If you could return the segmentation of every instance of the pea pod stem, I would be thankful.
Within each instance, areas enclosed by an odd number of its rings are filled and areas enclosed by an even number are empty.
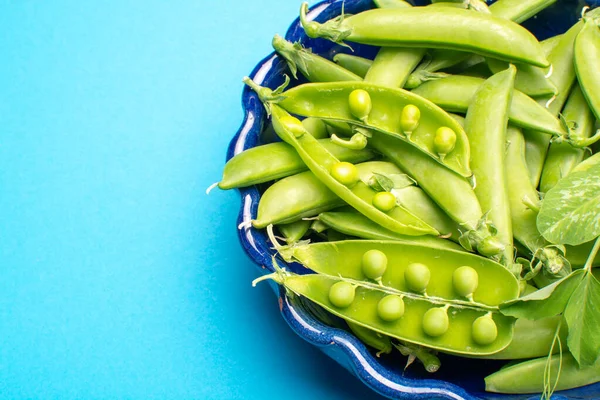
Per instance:
[[[304,48],[300,43],[292,43],[287,41],[279,35],[275,35],[272,41],[273,48],[287,63],[293,76],[297,79],[297,71],[300,71],[305,78],[312,82],[358,81],[360,81],[361,77],[325,58],[313,53],[308,49]]]
[[[401,354],[408,357],[407,363],[405,369],[413,363],[415,359],[418,359],[423,365],[426,371],[430,373],[434,373],[438,371],[441,366],[441,363],[438,357],[430,350],[420,346],[408,343],[392,343]]]
[[[542,67],[549,66],[535,37],[525,29],[509,21],[481,13],[468,13],[459,9],[427,7],[418,7],[406,9],[373,9],[348,17],[342,16],[322,24],[307,20],[306,15],[308,4],[303,2],[299,18],[309,37],[322,37],[339,43],[345,40],[366,44],[383,46],[445,48],[468,51],[512,62],[530,63]]]

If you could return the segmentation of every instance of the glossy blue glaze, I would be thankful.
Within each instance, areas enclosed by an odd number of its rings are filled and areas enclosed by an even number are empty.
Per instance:
[[[403,370],[398,358],[384,357],[378,358],[359,341],[345,330],[325,325],[297,299],[288,298],[281,287],[271,284],[279,299],[281,314],[296,334],[311,343],[352,373],[373,390],[387,397],[397,399],[433,398],[448,399],[523,400],[540,398],[532,395],[501,395],[484,392],[484,377],[499,368],[503,363],[494,361],[471,360],[441,355],[443,368],[434,375],[426,375],[417,368]],[[263,231],[249,227],[248,222],[256,217],[260,194],[256,187],[240,189],[242,203],[238,219],[240,242],[248,255],[260,268],[262,273],[273,272],[272,257],[275,253]],[[267,122],[267,115],[256,94],[247,87],[243,89],[242,100],[244,117],[239,130],[230,143],[227,153],[227,160],[246,149],[260,144],[260,135]],[[563,32],[579,18],[581,7],[580,2],[573,0],[563,0],[523,24],[541,40]],[[283,82],[283,75],[288,72],[285,63],[273,53],[258,63],[250,75],[258,84],[275,89]],[[348,52],[348,49],[325,40],[307,38],[297,18],[289,28],[285,38],[290,41],[299,41],[317,53],[331,59],[337,52]],[[307,17],[322,22],[341,14],[342,0],[328,0],[313,6]],[[600,383],[582,388],[557,393],[552,399],[600,399]],[[371,0],[345,0],[345,13],[353,14],[373,7]],[[354,54],[372,58],[377,50],[372,47],[352,44]],[[304,274],[305,270],[297,264],[288,264],[287,269]],[[593,7],[599,5],[600,1],[593,0],[586,3]],[[426,2],[416,1],[420,6]],[[292,81],[293,86],[301,81]]]

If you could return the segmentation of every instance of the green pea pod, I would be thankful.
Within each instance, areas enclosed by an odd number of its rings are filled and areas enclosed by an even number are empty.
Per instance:
[[[557,94],[557,89],[548,78],[548,72],[544,69],[525,64],[519,64],[517,67],[517,74],[515,80],[515,89],[519,90],[527,95],[536,97],[549,95],[551,96]],[[502,61],[491,59],[487,59],[487,64],[493,73],[497,73],[508,68],[508,63]]]
[[[489,6],[489,9],[492,14],[497,17],[513,21],[517,23],[521,23],[532,17],[544,9],[555,3],[558,0],[499,0]]]
[[[590,107],[597,119],[600,119],[600,72],[598,67],[600,63],[600,17],[594,16],[591,12],[583,16],[584,24],[582,30],[577,36],[574,47],[574,62],[576,73],[584,95],[587,100]]]
[[[546,68],[550,65],[544,56],[539,43],[531,33],[521,26],[506,20],[477,12],[465,12],[461,9],[426,7],[417,7],[405,9],[372,9],[349,17],[343,16],[322,24],[307,20],[306,15],[308,7],[307,3],[302,3],[300,19],[309,38],[323,37],[338,43],[346,40],[359,43],[392,47],[445,48],[472,52],[486,56],[512,62],[526,63]]]
[[[421,244],[425,246],[446,248],[459,251],[463,250],[460,246],[449,240],[435,237],[429,235],[423,236],[411,236],[401,235],[383,228],[362,215],[352,210],[342,210],[340,211],[329,211],[319,214],[319,220],[333,229],[348,235],[364,239],[379,240],[392,240],[410,243]]]
[[[464,130],[456,121],[440,108],[419,96],[405,90],[379,86],[364,82],[338,82],[334,83],[310,83],[297,86],[283,92],[280,97],[273,99],[269,89],[253,86],[266,104],[276,104],[291,114],[322,118],[329,121],[342,122],[379,131],[388,135],[396,141],[403,141],[420,150],[440,163],[459,174],[467,177],[471,175],[469,167],[469,145]],[[456,142],[453,150],[442,158],[436,151],[434,142],[436,130],[441,127],[449,127],[456,133]],[[371,106],[370,114],[362,121],[353,115],[349,98],[357,89],[367,92]],[[402,112],[406,106],[415,106],[421,114],[416,127],[411,127],[410,135],[403,128],[404,117]]]
[[[465,252],[439,248],[432,248],[419,244],[390,241],[348,240],[342,242],[301,244],[294,246],[288,246],[278,249],[281,256],[287,261],[295,260],[317,273],[341,277],[361,281],[368,280],[363,269],[362,260],[365,253],[371,250],[377,250],[386,255],[388,267],[382,275],[379,282],[385,287],[393,288],[402,292],[412,292],[407,282],[405,272],[411,264],[418,263],[427,266],[431,272],[431,277],[426,289],[427,297],[470,304],[468,300],[457,292],[453,284],[453,275],[458,267],[468,266],[474,269],[478,276],[478,284],[472,295],[472,301],[483,306],[493,307],[518,297],[519,291],[517,280],[501,265],[487,258]],[[503,282],[500,287],[497,282]]]
[[[304,48],[300,43],[292,43],[287,41],[279,35],[275,35],[272,41],[273,47],[278,54],[285,59],[294,77],[296,77],[298,69],[306,79],[313,82],[361,81],[361,77],[353,73],[333,62],[325,58],[313,53],[308,49]]]
[[[311,225],[311,220],[300,220],[285,224],[281,224],[277,226],[279,230],[284,236],[288,244],[292,244],[298,242],[308,231]]]
[[[296,132],[291,131],[296,127],[289,124],[290,115],[277,105],[272,105],[272,118],[274,129],[282,139],[293,146],[310,170],[333,192],[358,211],[372,220],[388,229],[403,234],[416,236],[428,234],[438,235],[439,232],[415,216],[402,206],[398,205],[386,212],[381,211],[372,204],[376,192],[363,182],[357,182],[352,185],[346,185],[334,176],[332,169],[338,165],[339,160],[326,150],[318,141],[308,134],[302,134],[296,137]]]
[[[456,75],[441,79],[427,82],[416,88],[412,92],[429,100],[438,105],[447,111],[456,112],[466,112],[476,92],[483,83],[485,79]],[[567,135],[559,120],[541,105],[520,91],[515,90],[509,112],[509,119],[511,123],[517,126],[559,136]]]
[[[332,192],[310,171],[297,174],[287,177],[276,182],[265,190],[260,199],[257,212],[257,219],[251,222],[255,228],[261,229],[273,224],[281,224],[290,223],[306,217],[313,217],[320,213],[344,205],[344,201]]]
[[[539,209],[535,206],[539,205],[539,196],[536,189],[532,186],[525,158],[525,144],[522,132],[517,128],[509,126],[507,133],[507,144],[505,155],[505,167],[508,186],[508,196],[510,208],[510,214],[514,238],[527,248],[544,266],[546,270],[552,274],[557,274],[562,271],[569,271],[571,265],[563,256],[559,250],[544,239],[538,231],[536,222]]]
[[[365,77],[364,80],[374,84],[396,88],[404,87],[406,81],[414,69],[422,59],[426,51],[424,48],[408,48],[382,47],[379,51]]]
[[[570,143],[562,142],[558,143],[551,143],[543,168],[540,184],[540,191],[545,193],[553,187],[563,177],[567,176],[574,167],[582,161],[585,155],[585,149],[573,147]],[[576,84],[568,98],[562,114],[564,119],[572,128],[570,135],[571,137],[575,136],[581,139],[587,139],[593,134],[595,123],[595,118],[588,105],[578,84]]]
[[[415,215],[428,223],[441,233],[445,237],[449,237],[457,243],[461,234],[459,225],[454,221],[424,192],[422,188],[415,186],[407,186],[393,191],[398,203],[406,206]]]
[[[576,38],[583,26],[583,22],[579,21],[568,30],[561,38],[559,42],[553,50],[548,54],[548,59],[552,65],[553,72],[549,79],[557,89],[558,95],[553,99],[547,99],[545,98],[537,100],[540,106],[547,107],[547,111],[554,116],[558,116],[566,101],[576,77],[573,59],[574,57],[574,43]],[[527,129],[524,133],[527,142],[526,149],[526,157],[531,181],[534,187],[538,187],[551,139],[550,135],[540,134],[545,131],[535,128],[522,126]],[[595,13],[593,11],[587,14]]]
[[[514,330],[513,338],[509,346],[499,352],[489,356],[481,357],[486,359],[507,360],[512,360],[527,359],[547,356],[550,352],[558,326],[562,316],[544,318],[536,321],[524,319],[517,319]],[[563,343],[566,343],[567,337],[567,333],[566,324],[561,324],[561,328],[559,337]],[[558,346],[553,351],[558,353]]]
[[[299,173],[308,169],[293,147],[286,143],[278,142],[255,147],[244,151],[231,158],[224,167],[222,179],[218,186],[222,189],[229,189],[249,186],[274,180]],[[367,149],[359,150],[353,150],[334,144],[328,139],[321,139],[319,142],[338,159],[353,163],[362,162],[373,158],[373,153]]]
[[[591,384],[600,381],[600,360],[593,365],[579,367],[577,362],[571,354],[565,353],[562,358],[557,355],[553,356],[549,364],[547,357],[538,358],[513,365],[502,369],[490,375],[485,378],[486,391],[498,393],[515,394],[540,393],[547,389],[545,385],[547,368],[550,368],[551,373],[549,381],[553,387],[558,377],[556,390],[565,390]],[[560,370],[560,376],[557,375]]]
[[[440,70],[455,66],[460,63],[474,56],[467,52],[460,52],[449,50],[438,49],[433,51],[431,57],[420,65],[411,75],[404,88],[413,89],[427,81],[441,78],[447,76],[447,74],[436,72]],[[557,0],[499,0],[489,6],[488,10],[493,16],[520,23],[524,21],[555,2]],[[540,43],[544,46],[545,41]]]
[[[469,181],[439,164],[423,153],[413,151],[411,146],[403,142],[394,140],[390,137],[374,131],[369,141],[371,146],[401,168],[405,173],[418,182],[420,186],[441,209],[464,229],[463,237],[468,237],[470,243],[466,247],[469,251],[479,248],[482,243],[493,235],[491,227],[487,224],[478,200]],[[490,256],[497,254],[499,250],[486,254]]]
[[[389,337],[415,344],[455,354],[485,355],[497,352],[509,345],[512,335],[514,320],[497,313],[472,305],[448,304],[436,302],[428,298],[407,293],[403,296],[404,311],[401,317],[393,321],[387,321],[381,318],[377,307],[381,300],[390,295],[399,296],[401,292],[366,282],[350,280],[338,277],[318,274],[298,275],[279,269],[274,273],[254,280],[253,285],[262,280],[271,279],[296,295],[304,297],[347,321],[357,324]],[[473,337],[473,323],[481,317],[492,318],[497,330],[495,338],[490,344],[479,344]],[[436,337],[425,333],[425,329],[436,322],[435,318],[445,318],[447,331],[443,333],[436,332]],[[340,283],[345,290],[344,298],[332,297],[330,293],[338,289]],[[429,311],[436,310],[434,318]]]
[[[357,56],[347,54],[343,53],[338,53],[333,57],[334,62],[338,64],[342,67],[348,70],[362,78],[364,78],[372,64],[373,60]]]
[[[347,320],[347,324],[353,334],[362,342],[368,346],[378,350],[377,355],[378,357],[381,354],[389,354],[393,349],[390,337],[379,333],[363,326]]]
[[[477,183],[474,190],[481,206],[498,231],[497,235],[499,240],[506,245],[503,255],[503,263],[509,265],[513,262],[512,227],[510,213],[506,175],[504,164],[504,154],[509,110],[513,93],[513,86],[516,73],[516,69],[512,64],[509,69],[496,74],[484,82],[477,91],[467,112],[465,123],[465,128],[469,136],[469,142],[473,149],[470,161],[475,179]]]
[[[561,38],[562,38],[563,34],[559,34],[551,37],[540,42],[545,55],[548,56],[560,42]]]

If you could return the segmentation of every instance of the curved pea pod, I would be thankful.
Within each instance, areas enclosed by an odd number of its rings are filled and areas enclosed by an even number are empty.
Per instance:
[[[519,90],[529,96],[537,97],[542,96],[551,96],[556,94],[557,90],[553,83],[548,79],[549,73],[544,69],[525,64],[520,64],[515,66],[517,67],[517,72],[515,80],[515,89]],[[493,73],[497,73],[508,68],[509,64],[505,62],[493,59],[487,59],[487,65]]]
[[[305,78],[311,82],[361,81],[362,78],[333,62],[325,58],[313,53],[308,49],[304,48],[300,43],[291,43],[279,35],[275,35],[272,41],[272,46],[279,55],[285,59],[294,77],[297,78],[297,71],[300,71]]]
[[[319,214],[319,221],[339,232],[352,236],[364,239],[379,240],[392,240],[402,242],[420,244],[430,247],[438,247],[461,251],[463,250],[460,246],[449,240],[434,237],[429,235],[425,236],[408,236],[399,234],[383,228],[356,211],[350,210],[343,210],[341,211],[329,211]]]
[[[467,177],[471,175],[468,161],[470,152],[467,138],[463,128],[445,112],[434,104],[412,93],[399,89],[389,88],[364,82],[340,82],[336,83],[315,83],[300,85],[283,92],[284,98],[276,100],[276,104],[291,114],[320,118],[347,123],[379,131],[399,141],[403,141],[420,150],[440,163],[459,174]],[[365,122],[359,120],[352,114],[349,103],[349,95],[357,90],[363,90],[369,94],[371,110]],[[456,133],[456,142],[454,148],[442,160],[436,150],[434,142],[436,130],[441,127],[448,127]],[[410,136],[403,128],[403,110],[408,106],[415,106],[420,112],[417,127],[411,127]]]
[[[364,282],[347,280],[343,278],[319,274],[297,275],[279,269],[274,273],[257,279],[253,284],[265,279],[271,279],[283,286],[290,292],[314,302],[333,314],[346,320],[395,339],[455,354],[485,355],[497,352],[509,345],[512,335],[514,320],[495,312],[491,313],[487,309],[456,304],[437,303],[425,297],[404,294],[405,311],[401,317],[392,321],[383,320],[378,312],[378,304],[387,295],[399,295],[399,292]],[[497,328],[497,334],[493,343],[482,345],[477,343],[472,336],[472,326],[475,320],[485,316],[491,316]],[[437,336],[431,336],[425,333],[423,323],[426,313],[435,308],[442,308],[447,312],[448,328],[446,332]],[[344,303],[342,307],[333,303],[329,295],[333,286],[343,282],[353,286],[350,304]]]
[[[486,391],[498,393],[515,394],[540,393],[544,391],[545,371],[549,367],[551,371],[550,380],[552,387],[558,378],[556,387],[558,391],[584,386],[600,381],[600,360],[593,365],[579,367],[577,362],[571,354],[565,353],[561,359],[558,355],[554,355],[548,366],[547,357],[538,358],[503,368],[485,378]],[[560,376],[556,375],[560,370]]]
[[[485,80],[481,78],[455,75],[441,79],[427,82],[416,88],[412,92],[431,101],[447,111],[456,112],[466,112],[476,92]],[[559,120],[541,105],[520,91],[515,89],[509,111],[509,119],[511,123],[517,126],[559,136],[567,135]]]
[[[512,360],[527,359],[547,356],[550,352],[557,328],[562,316],[548,317],[535,321],[524,319],[517,319],[514,329],[513,337],[510,345],[501,351],[492,355],[481,357],[486,359],[507,360]],[[561,324],[561,329],[559,335],[561,341],[566,344],[567,336],[566,324]],[[558,352],[558,346],[555,346],[554,353]]]
[[[553,187],[562,178],[568,175],[574,167],[582,161],[585,155],[585,149],[575,147],[566,142],[551,143],[543,168],[540,183],[540,191],[545,193]],[[591,137],[594,130],[595,122],[594,116],[587,104],[579,85],[576,84],[571,93],[563,110],[563,117],[567,124],[571,126],[570,137],[575,136],[580,139],[587,139]]]
[[[381,278],[381,283],[384,287],[408,293],[412,292],[405,278],[405,271],[410,264],[418,263],[427,266],[431,272],[431,278],[426,288],[427,297],[468,303],[466,297],[458,294],[453,284],[453,275],[456,269],[463,266],[472,267],[478,274],[478,285],[472,295],[474,303],[493,307],[518,297],[519,289],[517,281],[507,269],[490,259],[465,252],[439,248],[431,248],[418,244],[404,243],[392,241],[349,240],[340,242],[303,244],[277,249],[284,259],[297,261],[317,273],[336,276],[359,281],[368,280],[362,268],[362,257],[367,251],[378,250],[387,256],[387,267]]]
[[[364,78],[372,64],[373,60],[358,56],[342,53],[338,53],[333,57],[334,62],[362,78]]]
[[[507,133],[507,143],[505,161],[506,176],[508,183],[508,197],[514,238],[527,248],[545,266],[546,270],[553,274],[570,268],[570,264],[557,249],[544,239],[538,231],[536,222],[538,214],[539,196],[536,190],[531,183],[525,157],[525,144],[523,134],[519,129],[509,126]]]
[[[584,25],[577,37],[575,41],[574,52],[574,63],[578,81],[590,107],[597,119],[600,119],[600,71],[598,67],[600,64],[600,16],[588,16],[593,13],[589,13],[584,16]]]
[[[222,179],[217,186],[222,189],[229,189],[249,186],[282,178],[299,173],[308,169],[294,148],[285,142],[277,142],[251,148],[240,153],[229,160],[225,165]],[[362,162],[373,158],[373,152],[367,149],[355,150],[332,143],[330,139],[320,139],[319,142],[332,154],[340,160],[355,163]]]
[[[539,43],[531,33],[524,28],[510,21],[479,12],[466,12],[462,9],[430,7],[418,7],[403,9],[373,9],[348,17],[344,16],[321,24],[306,19],[307,4],[303,2],[300,19],[307,34],[311,38],[321,37],[337,42],[348,41],[379,46],[397,47],[442,48],[467,51],[512,62],[521,62],[543,67],[549,66]]]
[[[469,136],[469,141],[473,149],[470,161],[477,184],[474,190],[482,209],[489,214],[490,219],[498,231],[497,235],[499,240],[506,246],[503,253],[503,263],[510,264],[513,260],[513,237],[508,195],[508,188],[504,163],[504,152],[506,144],[506,132],[508,120],[508,114],[513,92],[513,85],[516,73],[516,67],[512,66],[508,69],[492,76],[479,87],[467,112],[465,123],[465,128]]]
[[[253,226],[260,229],[272,224],[283,224],[293,222],[306,217],[313,217],[322,212],[341,206],[345,203],[309,171],[301,173],[287,177],[276,182],[264,191],[260,199],[256,219],[252,221]]]

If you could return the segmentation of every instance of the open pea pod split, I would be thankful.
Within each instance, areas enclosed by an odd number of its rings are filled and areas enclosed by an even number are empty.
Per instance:
[[[272,100],[267,96],[262,95],[263,101],[276,104],[290,113],[308,117],[314,117],[346,123],[375,130],[408,143],[431,157],[448,168],[465,177],[470,177],[469,158],[470,154],[467,136],[461,125],[444,111],[433,103],[408,91],[376,85],[364,82],[336,82],[334,83],[312,83],[300,85],[283,92],[280,96]],[[349,100],[350,94],[358,90],[366,91],[370,99],[371,108],[367,116],[361,120],[354,116]],[[453,148],[441,157],[435,134],[442,127],[450,128],[456,136]],[[415,106],[420,117],[408,116],[403,110],[408,106]],[[407,124],[412,126],[407,130]]]
[[[288,261],[297,261],[317,273],[336,276],[361,281],[369,280],[364,269],[363,255],[372,250],[383,253],[387,261],[387,266],[380,278],[380,283],[384,287],[404,292],[411,292],[411,288],[406,279],[407,268],[416,263],[426,266],[430,272],[430,279],[426,287],[427,296],[449,302],[455,301],[459,303],[471,301],[456,291],[453,275],[458,268],[466,266],[474,269],[477,283],[475,290],[470,294],[474,303],[492,307],[517,298],[519,293],[518,281],[505,267],[487,258],[464,252],[438,247],[434,248],[418,244],[412,244],[393,241],[359,240],[348,240],[339,242],[328,242],[296,245],[278,249],[281,256]]]
[[[381,301],[391,297],[396,298],[398,293],[366,282],[354,281],[339,277],[317,274],[297,275],[280,269],[274,273],[255,280],[272,279],[290,292],[303,297],[319,305],[328,311],[352,323],[362,326],[389,337],[454,354],[485,355],[498,352],[509,345],[513,333],[514,319],[482,308],[453,305],[444,306],[430,301],[426,297],[406,296],[401,300],[404,305],[402,315],[397,318],[383,318],[380,309]],[[487,344],[479,344],[474,337],[474,325],[479,320],[490,321],[497,329],[494,341]],[[446,318],[446,329],[444,333],[432,335],[426,326],[425,320],[431,318],[432,312],[445,313],[436,317]],[[350,290],[349,297],[343,300],[351,303],[342,304],[331,297],[337,283]]]
[[[351,206],[370,219],[386,228],[398,233],[414,236],[427,235],[425,234],[439,235],[438,231],[414,215],[404,207],[397,204],[386,212],[374,206],[373,202],[377,192],[359,179],[357,170],[355,178],[352,169],[357,169],[351,164],[342,165],[339,160],[330,153],[312,136],[307,132],[299,121],[277,105],[271,105],[273,126],[277,134],[285,141],[294,147],[302,159],[315,176],[334,193]],[[340,171],[339,167],[348,172],[348,176],[343,178],[334,171]],[[353,181],[344,181],[348,177]]]

